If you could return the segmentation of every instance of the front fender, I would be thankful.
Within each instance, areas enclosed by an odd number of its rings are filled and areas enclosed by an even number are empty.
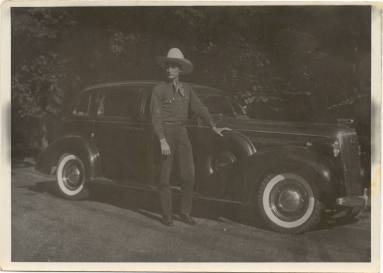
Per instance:
[[[227,161],[231,164],[248,157],[254,155],[256,152],[254,145],[248,137],[238,132],[234,131],[228,131],[224,132],[224,136],[215,136],[214,140],[209,147],[203,146],[204,149],[200,150],[201,157],[199,158],[199,162],[201,174],[202,177],[213,175],[215,171],[213,164],[214,158],[221,155],[226,154],[231,158]]]
[[[250,139],[245,135],[239,132],[234,131],[232,132],[228,131],[230,132],[225,133],[223,138],[222,141],[224,146],[224,150],[229,150],[234,152],[238,158],[242,158],[251,156],[255,154],[256,153],[256,149],[254,145]]]
[[[69,135],[58,139],[48,145],[48,147],[42,151],[38,157],[35,168],[37,171],[47,174],[54,174],[56,169],[59,158],[65,153],[73,153],[79,156],[84,162],[87,168],[89,175],[89,179],[92,179],[96,177],[101,175],[100,160],[100,155],[98,150],[96,146],[89,140],[85,139],[81,136],[75,135]]]

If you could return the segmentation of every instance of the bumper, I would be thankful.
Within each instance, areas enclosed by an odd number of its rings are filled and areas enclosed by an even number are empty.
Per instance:
[[[365,188],[364,191],[363,195],[359,196],[351,196],[341,197],[336,199],[336,204],[340,206],[351,207],[364,207],[368,204],[369,198],[367,192],[367,188]]]

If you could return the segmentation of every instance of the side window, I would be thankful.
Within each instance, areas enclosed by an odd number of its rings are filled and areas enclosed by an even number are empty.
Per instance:
[[[73,115],[80,116],[88,116],[90,111],[91,93],[92,92],[86,92],[82,94],[79,96],[77,103],[74,108],[73,112],[72,110]]]
[[[97,112],[98,116],[111,117],[131,118],[135,118],[138,112],[138,107],[140,91],[140,87],[112,87],[102,91],[101,95],[100,104]]]

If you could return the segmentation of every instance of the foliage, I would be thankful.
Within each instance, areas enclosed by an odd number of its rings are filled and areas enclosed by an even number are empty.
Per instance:
[[[60,118],[77,92],[88,85],[100,82],[136,79],[160,79],[161,72],[155,62],[155,56],[165,54],[170,47],[179,47],[195,65],[195,70],[186,80],[223,88],[237,96],[253,116],[271,119],[319,120],[343,103],[357,103],[360,97],[369,97],[370,90],[369,51],[369,33],[370,19],[369,8],[351,7],[255,7],[249,6],[213,7],[204,6],[200,7],[126,7],[48,8],[12,8],[12,134],[15,144],[23,142],[32,135],[44,138],[48,132],[55,132],[54,128],[44,128],[49,120],[58,127]],[[370,123],[365,116],[363,122]]]
[[[11,95],[12,111],[12,145],[15,151],[21,150],[38,149],[45,145],[47,141],[47,134],[46,121],[47,115],[56,116],[61,113],[65,95],[64,82],[74,82],[69,79],[71,73],[71,60],[69,56],[60,55],[56,47],[60,40],[69,28],[74,26],[74,22],[67,13],[57,9],[34,8],[34,9],[12,9],[12,17],[18,20],[12,20],[12,76],[11,83],[12,91]]]

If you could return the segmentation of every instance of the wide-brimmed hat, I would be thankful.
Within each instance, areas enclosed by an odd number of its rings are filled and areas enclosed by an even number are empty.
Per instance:
[[[179,65],[180,69],[181,69],[181,73],[186,74],[192,72],[193,68],[193,64],[188,59],[184,58],[184,56],[180,49],[176,48],[171,48],[168,53],[166,57],[162,56],[157,56],[157,61],[160,66],[164,69],[166,69],[167,65],[170,63]]]

